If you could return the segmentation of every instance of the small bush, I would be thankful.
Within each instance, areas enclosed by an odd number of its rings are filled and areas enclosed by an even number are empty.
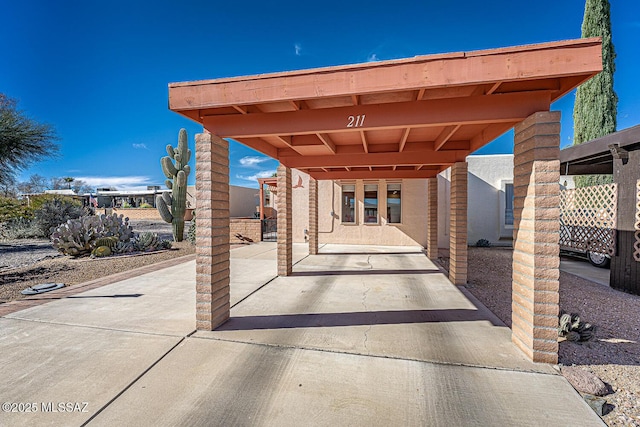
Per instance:
[[[3,222],[15,219],[24,218],[29,218],[33,216],[32,209],[26,206],[22,201],[12,198],[0,196],[0,222]]]
[[[186,240],[190,242],[194,246],[196,242],[196,212],[194,209],[193,213],[193,217],[192,217],[188,231]]]
[[[53,198],[45,201],[35,212],[35,220],[37,225],[40,229],[43,236],[49,236],[55,228],[71,219],[76,219],[87,215],[87,211],[83,209],[82,204],[75,200],[68,198]]]
[[[13,240],[14,239],[20,239],[39,238],[46,237],[42,233],[36,221],[31,218],[15,218],[6,222],[0,226],[0,238]]]
[[[140,206],[140,208],[149,209],[154,207],[148,203],[142,203]]]
[[[478,247],[489,247],[491,246],[491,242],[485,239],[480,239],[476,242],[475,246]]]

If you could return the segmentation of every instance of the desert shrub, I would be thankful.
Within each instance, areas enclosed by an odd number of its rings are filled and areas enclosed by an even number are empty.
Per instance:
[[[140,208],[149,209],[154,207],[151,204],[147,203],[142,203],[140,206]]]
[[[132,228],[128,223],[128,218],[123,217],[123,215],[111,214],[113,215],[85,216],[75,219],[71,219],[55,228],[51,236],[52,243],[55,248],[63,254],[76,257],[89,254],[93,250],[98,239],[112,236],[117,237],[118,242],[129,242],[134,234]]]
[[[86,210],[84,210],[81,203],[69,198],[52,198],[44,201],[39,208],[35,209],[35,222],[40,229],[43,236],[49,236],[56,227],[71,219],[76,219],[87,214]]]
[[[187,234],[187,241],[188,241],[193,245],[195,245],[196,241],[196,212],[194,209],[193,214]]]
[[[13,219],[24,218],[28,218],[32,217],[32,210],[28,207],[21,201],[13,198],[0,196],[0,222],[8,221]]]
[[[491,242],[485,239],[480,239],[476,242],[475,246],[478,247],[489,247],[491,246]]]
[[[22,217],[24,218],[15,218],[5,222],[0,227],[0,238],[5,239],[19,239],[38,238],[45,237],[42,233],[35,220],[31,218]]]
[[[50,202],[54,200],[62,200],[68,203],[77,205],[82,206],[81,201],[72,197],[56,194],[39,194],[37,195],[30,196],[30,207],[35,211],[41,209],[43,205]]]

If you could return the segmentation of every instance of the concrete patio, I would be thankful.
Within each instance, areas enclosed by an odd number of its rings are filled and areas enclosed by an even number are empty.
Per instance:
[[[185,263],[0,317],[0,357],[4,380],[0,385],[0,402],[36,403],[37,413],[0,413],[0,425],[222,425],[387,425],[537,425],[592,426],[604,424],[551,365],[533,363],[511,343],[511,331],[463,289],[452,285],[419,247],[323,246],[318,255],[307,256],[307,245],[293,244],[293,275],[276,278],[276,244],[262,243],[231,250],[231,319],[215,331],[195,331],[195,261]],[[80,412],[42,412],[61,402],[80,403]]]

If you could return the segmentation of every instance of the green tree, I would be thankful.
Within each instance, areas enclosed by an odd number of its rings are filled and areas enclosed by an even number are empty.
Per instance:
[[[0,185],[14,180],[16,171],[27,167],[34,162],[57,153],[58,147],[55,142],[58,138],[52,126],[39,123],[26,116],[24,112],[17,108],[17,101],[0,93]]]
[[[617,106],[618,98],[614,90],[613,84],[615,69],[615,52],[612,37],[610,13],[610,5],[608,0],[586,0],[584,16],[582,26],[582,37],[602,37],[602,47],[603,71],[582,85],[577,89],[573,115],[574,121],[574,146],[615,132],[617,125]],[[576,177],[576,187],[582,187],[613,182],[612,175],[586,175]]]

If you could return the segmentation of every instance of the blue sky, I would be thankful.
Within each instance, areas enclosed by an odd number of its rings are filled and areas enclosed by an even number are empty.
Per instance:
[[[584,6],[584,0],[537,0],[534,5],[510,1],[478,0],[401,2],[395,1],[251,1],[235,2],[203,1],[66,1],[0,0],[0,91],[19,101],[19,106],[34,119],[54,125],[60,137],[60,157],[38,163],[18,176],[21,180],[36,172],[47,177],[73,176],[94,185],[113,185],[120,189],[164,183],[159,161],[169,143],[176,146],[179,128],[188,129],[190,145],[194,149],[194,136],[202,127],[168,110],[168,83],[273,72],[392,59],[436,53],[474,50],[579,38]],[[619,97],[618,130],[640,124],[640,86],[637,82],[640,39],[640,3],[636,0],[613,0],[611,6],[613,38],[617,53],[615,87]],[[271,176],[278,163],[233,141],[230,146],[230,184],[256,187],[255,177]],[[571,143],[573,127],[572,114],[574,97],[574,92],[555,103],[552,109],[562,111],[562,147]],[[482,153],[512,153],[512,136],[507,134],[478,151]]]

